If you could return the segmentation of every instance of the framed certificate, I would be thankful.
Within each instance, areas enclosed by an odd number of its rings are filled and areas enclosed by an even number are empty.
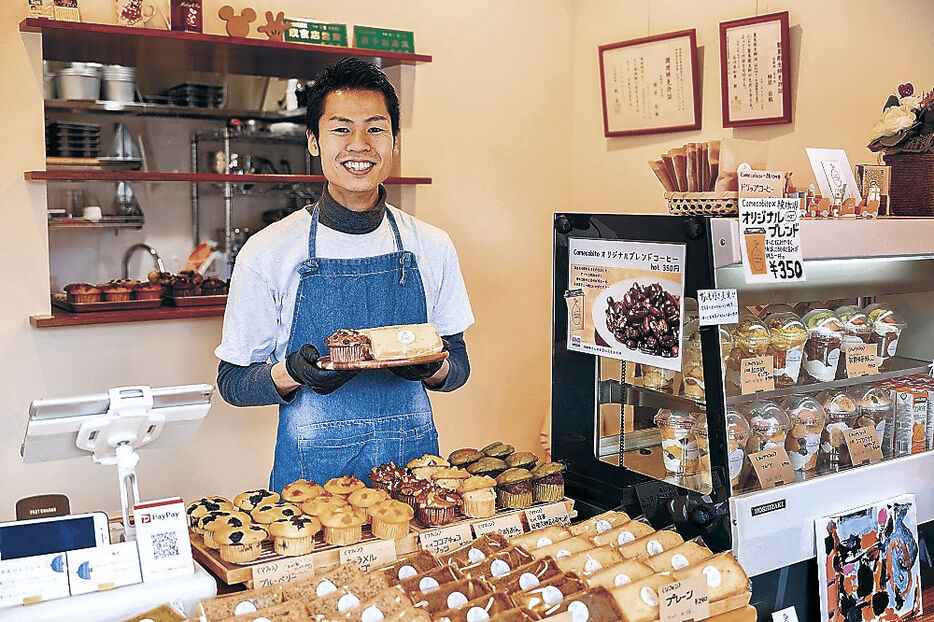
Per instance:
[[[599,46],[599,55],[605,136],[612,137],[699,129],[701,125],[700,79],[698,72],[696,31],[692,29]]]
[[[787,11],[768,15],[720,23],[720,60],[723,127],[735,127],[791,123],[792,119],[789,48],[789,15]]]

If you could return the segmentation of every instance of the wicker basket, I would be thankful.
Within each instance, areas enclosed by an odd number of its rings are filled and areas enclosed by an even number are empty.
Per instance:
[[[900,152],[898,153],[886,153],[884,157],[885,163],[891,167],[891,177],[889,193],[890,208],[889,213],[895,216],[934,216],[934,153],[920,153]]]
[[[677,215],[692,215],[725,216],[738,214],[738,191],[722,191],[720,192],[666,192],[665,196],[669,205],[669,213]]]

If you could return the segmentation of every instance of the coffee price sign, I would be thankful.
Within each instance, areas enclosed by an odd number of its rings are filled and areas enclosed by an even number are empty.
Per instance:
[[[775,188],[769,183],[772,177],[779,175],[765,171],[749,171],[742,174],[743,186],[739,200],[739,232],[745,283],[780,283],[806,280],[801,245],[799,211],[799,200],[795,198],[785,198],[775,197]],[[764,188],[763,192],[756,191],[759,185]]]
[[[569,285],[564,295],[568,309],[567,349],[677,371],[681,371],[685,245],[681,244],[574,238],[569,239]]]

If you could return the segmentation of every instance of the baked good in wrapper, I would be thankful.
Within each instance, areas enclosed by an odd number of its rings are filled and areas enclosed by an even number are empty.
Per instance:
[[[335,362],[357,362],[370,359],[371,354],[369,337],[359,331],[350,329],[340,329],[325,340],[325,346],[328,347],[331,360]]]
[[[821,434],[819,464],[822,468],[827,468],[834,470],[851,465],[852,461],[849,453],[849,449],[845,441],[845,433],[857,426],[858,412],[856,403],[847,392],[840,390],[831,390],[818,395],[826,413],[827,421]]]
[[[290,503],[283,503],[282,501],[272,504],[266,504],[256,507],[250,514],[254,522],[258,524],[264,525],[280,519],[296,516],[302,513],[299,507]]]
[[[592,541],[595,546],[601,546],[605,545],[620,546],[627,544],[655,532],[654,528],[646,522],[639,520],[633,520],[616,526],[601,534],[592,537]]]
[[[654,418],[654,422],[659,428],[662,440],[661,444],[664,467],[670,473],[681,476],[697,474],[698,468],[698,447],[694,429],[696,417],[693,413],[661,409]]]
[[[446,610],[435,616],[435,620],[439,622],[471,622],[488,621],[491,616],[515,608],[512,599],[504,592],[494,592],[469,601],[454,608]]]
[[[364,488],[351,493],[347,498],[348,503],[354,507],[363,510],[369,519],[369,510],[378,504],[387,501],[392,501],[389,493],[381,489],[372,489]]]
[[[437,561],[443,564],[447,564],[461,569],[478,564],[489,557],[508,549],[513,548],[509,540],[500,534],[491,532],[483,535],[473,542],[453,551],[438,556]]]
[[[87,283],[71,283],[64,287],[67,302],[75,304],[82,304],[100,302],[102,298],[102,292],[100,288],[94,285]]]
[[[257,507],[261,505],[275,503],[281,499],[278,493],[261,488],[261,489],[248,490],[237,495],[233,500],[233,504],[240,509],[246,512],[250,512]]]
[[[362,603],[360,607],[347,612],[346,617],[347,622],[370,622],[374,620],[388,620],[401,613],[413,611],[411,598],[398,589],[391,587],[384,589],[372,598]],[[409,619],[416,620],[415,616],[401,619]]]
[[[441,526],[453,522],[456,509],[460,502],[460,496],[452,490],[439,486],[432,485],[423,489],[416,497],[416,515],[420,523],[425,526]]]
[[[542,582],[537,586],[513,596],[514,602],[521,607],[529,609],[542,616],[547,616],[557,611],[566,598],[586,590],[587,586],[575,573],[564,573]]]
[[[891,366],[891,360],[896,355],[898,342],[901,333],[907,325],[904,319],[888,306],[877,303],[866,307],[867,320],[872,327],[868,342],[877,344],[877,358],[879,371],[887,371]]]
[[[616,622],[622,619],[622,612],[619,604],[609,590],[601,587],[593,587],[579,594],[569,596],[555,609],[546,611],[550,615],[556,615],[569,611],[572,620],[586,620],[590,622]]]
[[[740,376],[743,359],[762,357],[768,355],[771,339],[769,331],[764,322],[751,315],[740,316],[740,322],[733,326],[730,334],[731,350],[726,362],[726,380],[736,387],[742,385]]]
[[[533,504],[532,481],[532,474],[525,469],[511,468],[502,473],[496,478],[497,488],[497,505],[502,508],[515,509],[524,509],[529,507]]]
[[[883,440],[885,439],[886,427],[890,412],[892,412],[892,402],[879,387],[872,385],[855,387],[850,394],[856,405],[858,417],[856,422],[859,427],[874,427],[880,445],[884,445]],[[882,447],[884,452],[886,448]]]
[[[798,382],[803,356],[804,346],[808,339],[808,333],[802,321],[795,313],[788,311],[784,312],[773,313],[766,317],[765,324],[769,331],[770,340],[767,352],[773,356],[773,366],[775,386],[779,388],[794,386]]]
[[[140,300],[152,300],[159,299],[162,293],[161,286],[157,283],[147,282],[138,282],[132,286],[133,288],[133,298]]]
[[[645,560],[645,564],[649,566],[656,572],[662,572],[678,570],[712,557],[713,553],[706,547],[691,541],[687,541],[677,546]]]
[[[282,501],[300,505],[302,503],[319,495],[324,491],[323,487],[314,482],[303,479],[299,479],[283,487],[280,497]]]
[[[209,548],[217,550],[220,545],[213,537],[214,531],[224,527],[243,527],[252,523],[252,520],[249,514],[234,510],[212,513],[199,519],[199,524],[202,529],[202,536],[204,544]]]
[[[395,540],[403,537],[409,532],[409,522],[415,517],[415,512],[411,506],[400,501],[390,499],[372,506],[368,510],[373,535],[384,540]]]
[[[534,560],[511,570],[505,574],[493,577],[487,577],[488,581],[495,590],[505,592],[509,594],[515,593],[536,587],[542,582],[564,573],[553,558],[547,557],[540,560]]]
[[[492,591],[487,582],[481,579],[469,578],[454,582],[443,584],[433,591],[417,594],[410,594],[416,607],[421,608],[430,613],[433,617],[445,610],[460,606],[482,596],[489,595]]]
[[[406,579],[416,576],[442,566],[442,562],[429,552],[424,550],[421,550],[379,570],[386,578],[390,585],[395,585]]]
[[[204,601],[199,604],[196,617],[202,616],[208,620],[223,620],[236,615],[235,613],[239,607],[241,611],[257,610],[283,603],[283,589],[280,584],[268,587],[248,590]]]
[[[511,546],[490,554],[475,564],[460,568],[465,577],[482,578],[489,579],[503,576],[522,566],[534,561],[531,555],[522,549],[515,546]]]
[[[737,410],[731,409],[726,412],[727,432],[729,473],[733,487],[738,485],[743,466],[746,453],[746,443],[750,433],[750,426],[744,417]]]
[[[587,550],[592,549],[594,545],[587,538],[580,536],[574,536],[547,546],[542,546],[528,552],[537,560],[547,557],[551,557],[557,560]]]
[[[747,455],[773,448],[782,447],[785,442],[786,433],[791,426],[790,420],[783,410],[776,404],[770,401],[756,401],[748,406],[746,417],[750,427],[750,432],[747,442],[746,449]]]
[[[637,559],[642,560],[652,556],[660,554],[683,543],[683,539],[677,532],[670,530],[662,530],[648,535],[621,546],[617,546],[617,550],[627,559]]]
[[[324,541],[329,544],[340,546],[355,544],[362,539],[362,526],[366,521],[366,514],[361,510],[352,507],[348,505],[329,510],[318,516],[324,529]]]
[[[786,436],[785,447],[794,470],[804,472],[813,470],[817,465],[820,439],[827,417],[824,409],[819,402],[808,396],[790,396],[781,404],[790,420],[791,426]]]
[[[527,551],[531,551],[544,546],[548,546],[566,539],[572,537],[571,532],[565,527],[558,525],[552,525],[547,527],[541,528],[512,538],[512,543],[516,546],[523,548]]]
[[[612,589],[611,593],[621,609],[621,619],[625,622],[651,622],[659,618],[659,599],[658,592],[664,586],[673,582],[670,575],[656,574]]]
[[[569,530],[571,534],[576,536],[580,535],[588,537],[604,533],[616,526],[630,521],[630,517],[624,512],[616,510],[612,510],[597,515],[579,523],[570,526]]]
[[[431,485],[429,481],[425,479],[418,478],[413,475],[405,475],[397,484],[393,492],[394,498],[411,506],[414,511],[416,508],[416,500],[417,496],[422,490]]]
[[[472,476],[458,484],[457,492],[461,495],[462,503],[462,511],[464,515],[473,518],[486,518],[495,515],[496,494],[495,490],[496,482],[493,478],[485,476]]]
[[[624,561],[599,571],[584,579],[588,586],[593,587],[604,587],[610,589],[631,583],[652,575],[656,571],[651,567],[642,561],[632,560],[624,560]]]
[[[837,374],[843,339],[846,334],[841,320],[830,309],[815,309],[806,314],[802,320],[808,331],[808,339],[805,345],[804,356],[804,369],[809,377],[818,382],[824,382],[834,380]]]
[[[222,527],[214,531],[213,536],[215,541],[219,546],[220,555],[223,560],[231,563],[242,564],[255,560],[260,556],[262,549],[261,543],[268,535],[266,529],[260,526],[251,524],[243,527]]]
[[[190,503],[186,507],[186,512],[190,526],[194,527],[198,518],[212,512],[233,510],[233,506],[230,501],[223,497],[203,497]]]
[[[563,463],[548,462],[537,466],[531,469],[533,498],[535,502],[556,502],[564,499],[565,486],[563,473],[566,467]]]
[[[387,361],[408,359],[420,356],[440,353],[443,349],[443,343],[436,327],[430,323],[423,323],[360,329],[341,329],[325,340],[325,345],[329,348],[331,359],[336,362],[357,362],[365,360]]]
[[[749,580],[745,572],[740,565],[730,553],[720,553],[708,559],[672,573],[674,580],[678,581],[692,577],[702,575],[706,577],[708,588],[708,595],[711,602],[718,601],[742,593],[748,589]]]
[[[297,515],[292,517],[275,520],[267,526],[269,534],[274,537],[274,548],[276,553],[285,556],[296,556],[311,553],[315,545],[314,537],[321,529],[321,523],[317,518],[301,515]]]
[[[283,589],[283,596],[285,600],[299,599],[307,601],[314,598],[322,597],[352,583],[364,575],[357,564],[343,564],[320,575],[307,579],[285,585]]]
[[[624,561],[623,555],[611,546],[604,546],[595,548],[555,561],[563,572],[572,572],[581,577],[586,577],[594,574],[606,568]]]
[[[692,321],[685,324],[684,329],[685,333],[683,338],[682,359],[683,393],[685,397],[697,401],[703,401],[705,397],[705,383],[704,379],[702,349],[698,322]]]
[[[440,566],[410,577],[400,581],[398,586],[406,593],[426,593],[438,588],[441,585],[461,580],[465,578],[462,573],[458,569],[451,566]]]

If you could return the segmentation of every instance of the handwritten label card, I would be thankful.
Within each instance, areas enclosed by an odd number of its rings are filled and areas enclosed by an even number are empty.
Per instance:
[[[487,520],[479,521],[472,523],[475,537],[479,537],[487,533],[494,532],[499,533],[506,537],[515,537],[524,533],[520,517],[518,513],[512,513]]]
[[[748,455],[763,489],[772,488],[780,484],[789,484],[795,482],[794,471],[787,453],[783,447],[777,447]]]
[[[739,323],[739,311],[737,289],[700,289],[697,291],[699,310],[699,322],[701,326]]]
[[[566,504],[562,501],[542,506],[526,509],[524,513],[529,526],[530,531],[554,525],[570,525],[570,519]]]
[[[419,536],[422,549],[426,550],[436,555],[442,554],[464,545],[472,540],[472,532],[469,523],[461,523],[451,526],[423,532]]]
[[[773,368],[774,360],[772,356],[767,356],[763,357],[758,357],[742,359],[741,364],[741,392],[743,395],[750,394],[760,391],[769,391],[774,390],[774,372]]]
[[[340,548],[340,564],[350,563],[358,565],[365,573],[372,568],[390,564],[398,560],[394,540],[378,540],[354,546]]]
[[[875,460],[881,460],[883,456],[881,449],[879,440],[875,429],[871,427],[859,427],[859,428],[848,430],[844,432],[844,437],[850,454],[851,460],[854,465],[858,465]]]
[[[697,576],[667,585],[661,587],[658,592],[659,608],[659,618],[661,622],[683,622],[687,620],[702,620],[710,617],[708,588],[706,574]]]
[[[312,553],[303,556],[287,557],[256,565],[252,567],[252,578],[255,589],[293,581],[299,578],[313,576],[315,571]]]
[[[783,174],[778,172],[768,171],[738,169],[738,197],[743,198],[780,198],[784,195],[785,182]]]
[[[855,378],[870,375],[878,374],[877,349],[877,344],[855,344],[847,346],[846,353],[846,372],[848,378]]]

